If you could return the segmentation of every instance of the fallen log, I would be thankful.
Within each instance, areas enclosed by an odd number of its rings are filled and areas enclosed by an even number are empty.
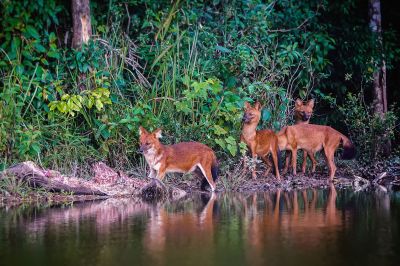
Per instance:
[[[63,192],[72,193],[76,195],[86,195],[107,196],[107,194],[97,189],[94,189],[90,187],[85,185],[84,183],[77,185],[72,186],[54,178],[50,178],[49,172],[41,168],[32,162],[28,161],[28,162],[19,163],[7,169],[0,174],[0,178],[7,176],[15,177],[16,178],[27,183],[31,187],[35,188],[39,187],[51,192]]]
[[[185,196],[186,192],[173,186],[168,186],[157,179],[154,179],[149,182],[143,179],[133,177],[129,177],[121,171],[116,171],[102,162],[98,162],[92,165],[93,176],[91,180],[86,180],[75,177],[63,175],[60,172],[48,169],[44,169],[29,160],[15,165],[7,169],[0,173],[0,178],[15,178],[25,183],[33,188],[42,188],[50,192],[63,192],[75,195],[110,197],[133,196],[140,196],[142,199],[150,201],[167,200],[176,200]]]

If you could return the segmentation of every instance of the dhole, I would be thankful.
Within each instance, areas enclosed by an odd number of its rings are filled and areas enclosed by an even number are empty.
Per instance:
[[[159,140],[161,137],[161,129],[158,129],[151,133],[150,134],[147,130],[140,126],[139,128],[140,142],[140,150],[144,155],[147,162],[150,168],[150,178],[157,178],[162,181],[166,173],[174,172],[183,173],[189,173],[193,172],[199,177],[203,178],[201,188],[204,190],[208,182],[213,192],[216,188],[215,180],[216,182],[218,169],[216,157],[212,149],[205,145],[197,142],[184,142],[171,145],[163,145]]]
[[[243,118],[243,123],[242,132],[240,140],[246,144],[250,150],[252,158],[256,158],[258,156],[266,163],[268,164],[268,160],[267,157],[269,153],[271,153],[274,165],[275,171],[275,175],[279,181],[280,177],[278,166],[278,139],[275,133],[271,130],[255,130],[258,124],[261,116],[261,106],[259,102],[255,103],[254,108],[247,102],[245,102],[245,112]],[[252,172],[253,179],[257,178],[256,177],[255,168]]]
[[[310,154],[314,154],[324,148],[324,151],[329,169],[329,178],[331,182],[335,175],[336,167],[334,161],[334,153],[342,141],[344,150],[342,155],[342,159],[351,159],[355,157],[355,147],[348,138],[331,127],[327,126],[308,124],[301,124],[297,125],[289,126],[283,128],[278,134],[279,148],[281,150],[290,150],[292,153],[292,160],[293,174],[296,174],[297,149],[302,149],[306,151]]]
[[[314,98],[305,103],[300,99],[297,99],[295,103],[295,124],[309,124],[309,121],[313,113],[314,102]],[[303,154],[302,172],[304,175],[306,171],[307,159],[307,154],[308,156],[312,162],[312,171],[310,172],[314,173],[315,172],[316,164],[317,163],[314,154],[310,153],[308,153],[304,149]],[[283,172],[283,174],[287,172],[289,167],[290,157],[287,153],[286,155],[286,159],[285,166]]]

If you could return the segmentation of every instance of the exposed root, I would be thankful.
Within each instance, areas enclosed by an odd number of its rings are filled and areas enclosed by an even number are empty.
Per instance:
[[[140,190],[139,194],[143,200],[148,201],[156,202],[168,199],[176,200],[181,198],[185,196],[187,194],[185,191],[175,187],[166,185],[161,181],[155,178],[151,180],[151,182],[146,185]]]

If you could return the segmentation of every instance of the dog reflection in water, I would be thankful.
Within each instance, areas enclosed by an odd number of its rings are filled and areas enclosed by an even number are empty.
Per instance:
[[[166,206],[156,206],[151,212],[149,221],[146,229],[144,243],[148,253],[157,263],[162,263],[169,252],[169,248],[176,250],[178,246],[187,249],[203,249],[199,253],[212,257],[213,250],[212,249],[214,232],[215,217],[217,206],[217,197],[216,193],[207,194],[202,193],[200,198],[195,199],[195,207],[191,206],[183,211],[175,212],[168,211]],[[197,205],[204,206],[198,210]],[[173,246],[169,244],[174,243]],[[194,239],[196,241],[190,241]]]
[[[328,199],[324,201],[323,192],[315,189],[288,192],[280,190],[274,192],[254,194],[248,197],[241,195],[239,198],[242,205],[244,220],[246,247],[246,257],[250,265],[257,264],[261,264],[265,262],[264,258],[281,254],[283,251],[278,248],[282,241],[290,241],[290,246],[296,249],[303,250],[308,250],[317,249],[319,244],[327,237],[335,237],[337,228],[344,224],[343,213],[337,210],[336,205],[337,192],[333,184],[331,184],[328,193]]]

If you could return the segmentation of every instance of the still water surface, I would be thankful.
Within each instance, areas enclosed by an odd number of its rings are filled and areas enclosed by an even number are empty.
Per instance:
[[[43,207],[28,206],[0,209],[0,265],[176,265],[359,265],[400,265],[400,193],[356,192],[332,188],[324,190],[280,191],[252,194],[209,194],[196,195],[174,203],[148,204],[134,200],[114,200],[80,203],[65,206]]]

